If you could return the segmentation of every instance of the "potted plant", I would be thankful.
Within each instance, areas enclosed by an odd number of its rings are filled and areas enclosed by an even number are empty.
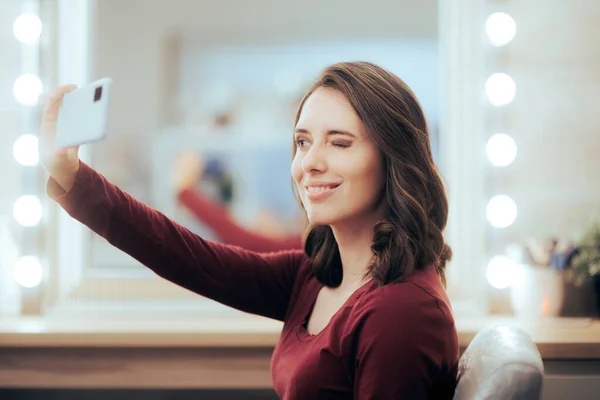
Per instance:
[[[595,290],[596,310],[600,314],[600,218],[593,220],[577,242],[576,249],[570,258],[566,272],[566,276],[567,280],[576,286],[580,287],[590,279],[593,283]]]

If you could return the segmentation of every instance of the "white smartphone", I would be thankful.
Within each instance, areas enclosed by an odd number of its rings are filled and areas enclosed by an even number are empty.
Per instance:
[[[55,145],[62,147],[71,147],[101,140],[106,136],[108,120],[108,110],[110,94],[112,83],[112,78],[103,78],[96,81],[71,91],[64,95],[60,106],[58,115],[55,139]]]

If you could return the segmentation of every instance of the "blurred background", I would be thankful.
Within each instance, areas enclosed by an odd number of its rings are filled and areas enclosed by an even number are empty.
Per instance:
[[[286,1],[264,0],[4,0],[0,1],[0,177],[3,189],[0,195],[0,397],[5,398],[103,398],[108,395],[149,398],[273,398],[267,362],[281,326],[271,321],[244,315],[160,280],[138,263],[77,224],[45,196],[46,176],[36,157],[39,114],[43,95],[61,83],[82,85],[103,77],[113,78],[107,139],[83,147],[82,158],[119,187],[205,237],[230,244],[237,239],[223,234],[223,224],[233,225],[259,238],[297,238],[304,229],[301,211],[291,190],[290,169],[293,122],[299,101],[323,67],[339,61],[372,61],[400,76],[417,94],[428,120],[434,157],[447,183],[451,214],[446,235],[456,255],[448,270],[448,286],[463,347],[480,328],[494,321],[526,328],[542,352],[547,373],[543,398],[600,398],[600,171],[600,120],[597,113],[600,84],[600,2],[589,0],[454,0]]]

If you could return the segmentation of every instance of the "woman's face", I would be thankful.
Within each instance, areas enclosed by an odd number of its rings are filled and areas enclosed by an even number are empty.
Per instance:
[[[320,87],[305,101],[295,130],[296,150],[291,169],[293,179],[310,222],[315,225],[327,225],[363,223],[373,224],[379,217],[380,201],[385,179],[383,161],[378,149],[371,140],[364,125],[344,95],[335,89]]]

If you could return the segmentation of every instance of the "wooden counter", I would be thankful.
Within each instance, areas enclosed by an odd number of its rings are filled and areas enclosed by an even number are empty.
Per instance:
[[[241,316],[228,318],[195,320],[174,318],[157,320],[141,319],[109,319],[97,320],[41,319],[37,318],[0,320],[0,387],[122,388],[266,388],[271,386],[269,365],[272,350],[278,339],[281,323],[252,316]],[[515,319],[487,318],[471,319],[457,318],[461,347],[466,347],[478,330],[489,324],[518,325],[528,331],[538,346],[544,360],[600,360],[600,321],[585,319],[550,319],[527,325]]]

